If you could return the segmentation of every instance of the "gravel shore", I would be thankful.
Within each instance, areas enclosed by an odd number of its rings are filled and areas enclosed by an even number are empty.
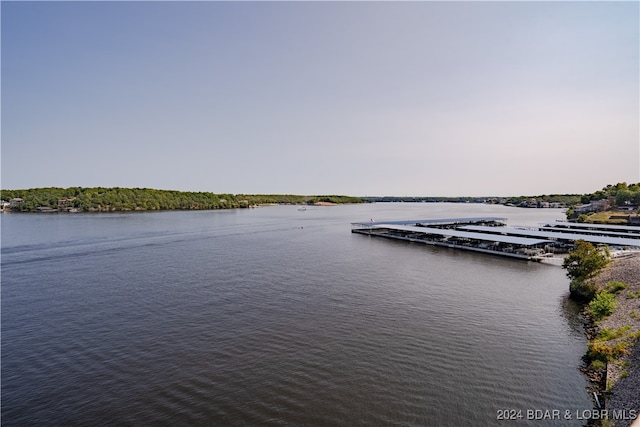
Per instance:
[[[614,259],[594,280],[601,287],[605,287],[608,282],[617,281],[625,283],[630,286],[616,296],[617,306],[613,314],[596,325],[596,330],[609,329],[617,329],[627,326],[631,327],[627,334],[640,332],[640,254],[636,253],[632,255]],[[611,392],[606,403],[606,410],[635,410],[640,417],[640,343],[636,343],[628,355],[624,356],[617,362],[609,363],[607,369],[607,379],[606,383]],[[631,425],[632,420],[615,420],[615,426],[627,427]],[[611,340],[614,344],[618,340]]]

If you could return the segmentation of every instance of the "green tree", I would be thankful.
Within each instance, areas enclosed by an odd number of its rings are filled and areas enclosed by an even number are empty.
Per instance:
[[[633,192],[628,190],[629,189],[622,189],[617,191],[616,198],[616,204],[620,206],[620,205],[624,205],[626,202],[630,202],[632,201],[634,197],[634,193]]]
[[[567,270],[567,276],[572,280],[578,280],[582,281],[593,277],[609,263],[609,255],[607,250],[601,250],[590,243],[583,240],[579,240],[575,242],[575,247],[563,261],[563,268]]]
[[[563,266],[567,271],[567,276],[571,279],[570,288],[571,297],[578,300],[589,301],[593,299],[598,289],[593,281],[587,280],[593,277],[603,268],[609,263],[609,254],[607,249],[602,250],[583,240],[578,240],[575,245],[575,249],[570,252],[563,262]]]

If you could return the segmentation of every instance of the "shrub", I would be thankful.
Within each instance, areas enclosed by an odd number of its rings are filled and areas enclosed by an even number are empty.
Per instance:
[[[605,361],[597,360],[593,360],[590,364],[590,368],[597,371],[598,370],[606,369],[607,368],[607,364]]]
[[[592,315],[598,320],[603,318],[612,314],[615,309],[616,305],[615,295],[605,290],[604,290],[597,293],[595,297],[589,304],[589,310]]]
[[[594,297],[597,291],[596,285],[591,281],[584,281],[575,279],[570,282],[570,294],[573,299],[585,302],[591,301]]]
[[[629,343],[623,341],[611,346],[607,343],[595,341],[588,344],[587,358],[592,361],[598,361],[605,362],[612,361],[621,356],[629,353],[628,346],[629,348]]]

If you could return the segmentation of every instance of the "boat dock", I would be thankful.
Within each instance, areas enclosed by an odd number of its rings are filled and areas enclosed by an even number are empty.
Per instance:
[[[507,218],[491,217],[429,219],[374,222],[376,221],[351,223],[353,233],[403,240],[431,245],[479,252],[533,261],[541,261],[566,252],[572,248],[576,240],[584,240],[597,245],[605,245],[615,250],[640,250],[640,226],[607,225],[561,222],[542,223],[538,226],[506,226]]]

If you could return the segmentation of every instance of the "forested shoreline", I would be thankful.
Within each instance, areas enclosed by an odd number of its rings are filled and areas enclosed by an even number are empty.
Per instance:
[[[629,209],[637,210],[640,203],[640,183],[634,184],[619,183],[588,194],[558,194],[531,196],[505,197],[397,197],[393,196],[377,197],[359,197],[340,195],[242,194],[200,192],[190,192],[144,188],[96,187],[73,187],[65,188],[51,187],[0,191],[3,210],[18,212],[100,212],[123,211],[174,210],[195,210],[249,208],[261,205],[279,204],[305,205],[386,202],[438,202],[503,204],[508,206],[531,207],[557,207],[570,208],[566,217],[585,221],[598,210],[606,210],[595,202],[603,200],[608,201],[608,207],[625,206]],[[573,207],[579,204],[593,204],[591,211],[574,213]],[[601,219],[594,214],[593,219],[607,222]]]
[[[89,188],[79,187],[61,188],[51,187],[19,190],[1,190],[0,197],[5,203],[4,209],[16,212],[101,212],[124,211],[175,210],[199,210],[245,208],[268,204],[292,204],[311,205],[321,203],[341,204],[346,203],[364,203],[361,198],[337,195],[255,195],[202,192],[189,192],[143,188],[115,188],[93,187]]]

